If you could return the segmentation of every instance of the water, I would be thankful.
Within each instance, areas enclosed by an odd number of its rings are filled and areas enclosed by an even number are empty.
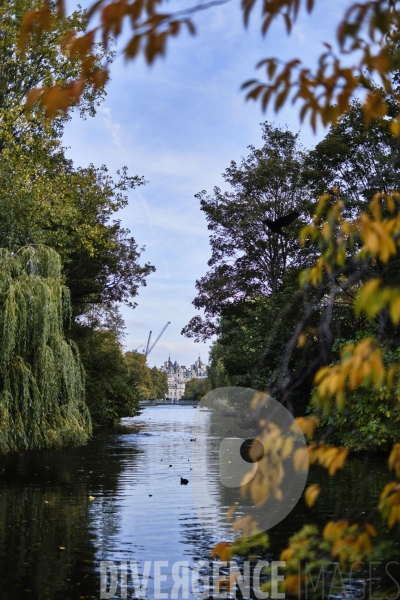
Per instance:
[[[191,448],[193,407],[147,407],[139,417],[124,420],[122,425],[108,430],[100,430],[85,448],[16,454],[0,458],[0,600],[12,600],[23,598],[56,600],[100,597],[99,561],[137,561],[141,576],[145,561],[168,561],[170,566],[177,561],[186,561],[189,571],[198,560],[209,560],[209,549],[215,542],[232,538],[230,526],[221,518],[215,525],[215,534],[203,530],[196,519],[191,492]],[[310,472],[310,482],[318,481],[326,490],[311,512],[301,500],[288,518],[270,531],[271,545],[263,557],[277,560],[289,537],[305,523],[323,523],[330,519],[364,513],[370,522],[379,520],[377,515],[368,514],[385,482],[393,479],[387,471],[386,459],[377,458],[367,464],[360,459],[350,461],[345,470],[332,478],[319,470]],[[216,501],[224,502],[219,490],[218,461],[216,456],[207,459],[207,475],[214,484]],[[170,568],[163,568],[168,580],[161,583],[161,590],[170,596],[173,584]],[[395,561],[400,558],[398,533],[388,532],[394,543]],[[154,582],[152,570],[146,598],[154,598]],[[189,480],[189,485],[180,485],[181,477]],[[343,495],[346,501],[341,506],[339,501]]]

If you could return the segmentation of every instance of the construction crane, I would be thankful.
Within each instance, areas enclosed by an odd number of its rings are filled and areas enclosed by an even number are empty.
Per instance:
[[[149,353],[150,342],[151,342],[152,331],[150,330],[147,343],[144,350],[144,353],[146,356],[147,357]]]
[[[145,355],[147,357],[153,349],[163,334],[170,323],[171,322],[167,322],[162,329],[152,344],[151,341],[152,331],[149,332],[148,340],[145,348],[143,352]]]

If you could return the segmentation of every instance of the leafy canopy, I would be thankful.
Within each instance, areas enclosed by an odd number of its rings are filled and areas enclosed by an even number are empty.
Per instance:
[[[64,86],[76,79],[80,71],[80,58],[76,56],[67,58],[62,51],[63,40],[72,28],[82,35],[86,31],[87,25],[87,18],[84,11],[79,8],[64,20],[52,20],[41,35],[30,36],[26,41],[25,52],[21,52],[19,41],[24,14],[30,10],[37,10],[40,3],[35,0],[6,0],[0,6],[0,60],[2,67],[2,74],[0,82],[0,115],[2,125],[0,135],[0,152],[14,144],[27,149],[43,144],[43,136],[47,137],[48,148],[57,146],[56,139],[61,135],[65,119],[70,117],[67,110],[63,115],[59,114],[52,122],[45,118],[43,111],[35,110],[29,114],[25,109],[26,98],[31,89],[39,85],[51,86]],[[105,95],[104,86],[94,89],[90,82],[90,74],[99,70],[99,65],[104,61],[109,62],[112,58],[113,52],[106,52],[101,44],[96,44],[93,48],[93,57],[88,78],[81,90],[80,107],[81,116],[94,115],[96,107]]]
[[[350,4],[339,23],[336,34],[337,50],[325,42],[316,70],[304,64],[297,58],[282,63],[279,58],[269,57],[260,61],[257,67],[266,67],[267,83],[253,78],[243,85],[249,89],[247,98],[260,99],[264,110],[271,102],[278,111],[289,98],[300,103],[300,118],[309,117],[311,125],[315,130],[319,118],[324,125],[335,121],[348,110],[351,101],[362,93],[366,121],[387,114],[385,99],[388,95],[395,96],[395,86],[391,75],[400,65],[398,48],[400,25],[400,3],[396,0],[366,0]],[[72,27],[64,40],[64,53],[69,58],[79,57],[81,61],[81,75],[66,85],[42,85],[32,90],[28,97],[28,107],[40,103],[52,117],[59,111],[67,111],[70,104],[78,102],[88,81],[96,89],[105,82],[108,76],[107,66],[93,77],[87,69],[95,61],[94,50],[98,36],[106,46],[109,36],[120,37],[125,22],[130,24],[132,34],[123,51],[126,59],[132,59],[142,52],[149,64],[165,53],[167,41],[180,33],[184,26],[194,35],[195,29],[192,17],[195,13],[221,3],[217,0],[193,5],[174,13],[166,10],[165,2],[149,0],[119,0],[115,2],[100,0],[91,5],[88,11],[88,18],[92,28],[80,36]],[[21,52],[29,42],[50,29],[54,21],[64,17],[65,0],[59,0],[54,4],[45,0],[37,7],[27,12],[23,20],[20,44]],[[276,19],[282,18],[289,36],[302,8],[311,14],[316,0],[272,0],[261,4],[261,32],[265,36]],[[256,0],[242,0],[241,8],[246,26],[257,4]],[[400,134],[400,118],[395,117],[391,125],[394,134]]]
[[[85,443],[91,432],[91,421],[85,404],[84,377],[81,361],[75,344],[64,337],[64,322],[70,318],[69,291],[62,284],[60,258],[54,250],[41,246],[27,246],[13,254],[5,249],[0,249],[0,341],[2,350],[0,356],[0,400],[1,408],[0,439],[0,452],[57,447]]]
[[[88,26],[85,11],[77,10],[66,20],[54,19],[42,36],[31,35],[22,54],[18,43],[23,16],[27,10],[37,8],[38,3],[30,0],[12,0],[4,2],[0,9],[0,56],[2,67],[0,86],[0,246],[15,254],[24,245],[44,245],[59,253],[62,281],[69,289],[71,305],[71,327],[65,327],[65,334],[73,347],[78,347],[86,385],[84,398],[95,424],[109,424],[124,416],[133,416],[137,411],[138,394],[129,377],[121,347],[121,321],[116,308],[120,301],[134,308],[139,288],[154,269],[150,264],[141,264],[140,258],[143,250],[116,217],[116,213],[127,204],[127,192],[145,183],[143,177],[129,175],[125,166],[112,178],[106,167],[76,167],[66,158],[60,140],[66,120],[71,116],[74,105],[51,121],[39,106],[29,113],[25,109],[26,96],[33,85],[67,85],[80,75],[81,57],[68,58],[63,51],[63,39],[72,26],[82,34]],[[94,90],[89,80],[83,86],[80,107],[81,116],[93,115],[105,94],[103,85]],[[113,53],[99,44],[95,46],[95,57],[87,66],[93,76],[99,71],[102,60],[110,60]],[[7,435],[12,436],[13,425],[10,421]],[[96,319],[101,311],[104,318]]]
[[[267,217],[274,220],[292,211],[302,212],[309,204],[308,190],[302,179],[305,154],[298,142],[298,136],[265,122],[262,126],[262,136],[264,144],[260,149],[250,146],[250,154],[238,164],[233,161],[222,176],[231,189],[225,193],[216,187],[213,196],[207,196],[205,191],[198,194],[201,210],[205,213],[210,233],[211,257],[208,263],[210,271],[196,283],[198,294],[193,303],[197,309],[204,309],[206,318],[194,317],[184,330],[184,334],[197,340],[209,338],[217,330],[216,317],[229,310],[232,305],[265,294],[283,290],[286,272],[290,268],[299,268],[304,263],[305,255],[300,246],[297,233],[301,224],[301,218],[285,229],[286,235],[272,234],[261,220]]]
[[[143,400],[150,399],[163,399],[168,390],[167,377],[166,373],[160,371],[155,367],[149,368],[146,362],[146,355],[135,351],[129,351],[125,353],[125,360],[129,374],[131,383],[137,388],[139,399]]]

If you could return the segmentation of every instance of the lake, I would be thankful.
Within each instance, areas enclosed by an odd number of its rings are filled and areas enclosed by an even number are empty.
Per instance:
[[[190,571],[202,560],[208,562],[210,549],[218,541],[233,539],[230,525],[223,519],[218,519],[211,531],[203,528],[196,516],[191,492],[193,434],[192,425],[195,409],[190,406],[146,407],[140,416],[123,420],[120,426],[98,430],[87,447],[66,450],[19,453],[0,458],[0,600],[14,600],[20,598],[69,600],[81,598],[100,598],[100,561],[111,561],[119,568],[126,561],[136,562],[140,578],[147,560],[152,562],[145,598],[154,599],[158,593],[154,588],[154,561],[161,561],[169,565],[158,565],[165,577],[159,592],[169,598],[173,590],[172,565],[181,560],[180,575]],[[394,478],[388,473],[386,457],[376,457],[368,461],[364,457],[350,459],[345,469],[334,477],[313,468],[309,475],[309,482],[319,482],[325,490],[311,511],[301,499],[288,517],[270,531],[271,546],[261,556],[267,560],[277,560],[289,537],[307,523],[321,524],[344,515],[351,517],[352,512],[368,515],[370,522],[379,522],[379,516],[368,513],[378,497],[384,483]],[[217,503],[224,501],[219,492],[218,454],[207,458],[206,470]],[[381,565],[375,565],[372,572],[377,597],[386,584]],[[394,560],[400,560],[399,537],[397,530],[386,534],[393,540]],[[127,598],[134,598],[131,582],[128,577]],[[355,584],[352,595],[361,597]],[[181,485],[181,478],[188,479],[188,485]],[[356,576],[369,579],[368,572]],[[122,597],[118,587],[116,598]],[[346,597],[338,592],[335,597]],[[189,598],[195,598],[189,589]]]

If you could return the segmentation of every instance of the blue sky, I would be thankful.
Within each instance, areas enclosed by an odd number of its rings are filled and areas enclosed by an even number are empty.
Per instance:
[[[131,174],[144,175],[149,184],[129,194],[129,205],[118,215],[139,244],[147,246],[142,259],[153,263],[158,270],[148,278],[148,286],[140,290],[137,309],[121,308],[126,322],[125,349],[134,349],[144,342],[151,328],[155,335],[168,320],[171,324],[149,357],[149,364],[160,366],[169,354],[181,364],[192,364],[199,354],[206,362],[210,344],[198,344],[180,335],[180,331],[197,312],[191,303],[196,294],[195,281],[206,273],[210,255],[207,226],[194,194],[202,190],[211,191],[216,184],[226,190],[222,175],[232,159],[238,161],[247,154],[247,145],[261,146],[260,123],[267,119],[301,134],[301,142],[307,147],[313,146],[323,135],[322,129],[314,136],[308,124],[299,125],[298,108],[288,105],[277,116],[271,109],[264,115],[258,103],[246,102],[240,87],[244,81],[257,75],[255,65],[262,57],[275,56],[285,59],[299,57],[312,66],[322,47],[322,41],[333,41],[335,27],[349,2],[342,0],[320,0],[311,18],[303,13],[289,38],[280,24],[275,25],[266,39],[262,39],[257,22],[257,9],[248,29],[244,29],[238,1],[203,12],[196,17],[197,34],[194,38],[185,33],[169,44],[166,57],[149,69],[141,58],[127,65],[120,55],[113,64],[105,103],[100,107],[96,116],[83,121],[76,116],[67,126],[64,138],[67,154],[78,166],[106,164],[111,174],[126,164]]]

